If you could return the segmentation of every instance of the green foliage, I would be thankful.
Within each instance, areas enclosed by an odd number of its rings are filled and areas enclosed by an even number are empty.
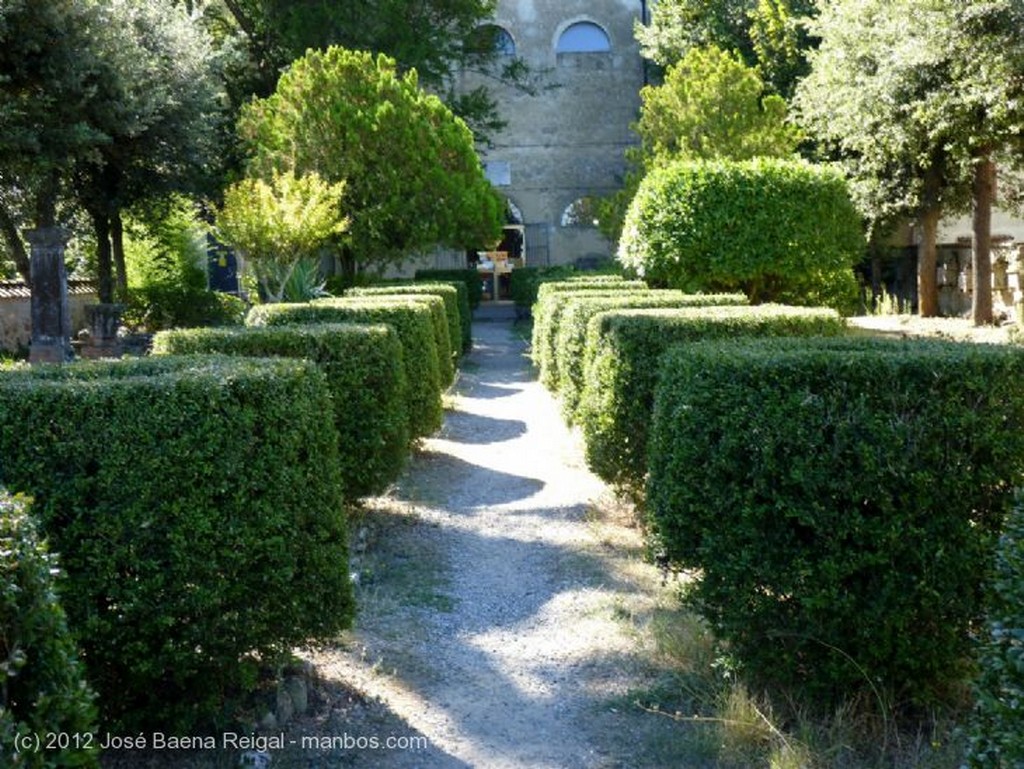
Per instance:
[[[124,249],[127,274],[126,278],[129,289],[159,285],[172,285],[194,289],[205,289],[207,285],[206,265],[207,257],[207,225],[201,221],[192,202],[176,197],[157,205],[136,208],[124,221]]]
[[[347,323],[387,324],[393,326],[402,344],[407,396],[406,410],[411,440],[430,435],[441,426],[443,416],[438,358],[433,314],[429,307],[423,304],[384,298],[376,300],[370,298],[352,299],[325,299],[303,305],[262,305],[251,308],[246,320],[248,326],[273,326],[298,324]]]
[[[844,331],[845,323],[833,310],[763,305],[755,307],[720,307],[674,310],[627,310],[606,312],[592,318],[588,324],[585,356],[587,363],[577,416],[583,432],[588,465],[601,477],[636,494],[642,490],[648,467],[647,445],[660,360],[672,345],[684,342],[745,337],[838,335]]]
[[[169,284],[153,284],[130,290],[122,321],[127,327],[152,332],[166,329],[205,326],[222,326],[239,325],[244,321],[247,305],[238,297],[223,293]]]
[[[330,182],[346,181],[345,207],[351,224],[342,240],[342,261],[348,275],[368,266],[378,270],[400,263],[413,253],[441,245],[457,248],[496,241],[500,236],[504,203],[485,177],[468,128],[437,97],[420,90],[415,70],[399,76],[394,59],[333,47],[323,51],[310,50],[283,73],[272,96],[249,103],[243,111],[238,128],[251,154],[250,173],[265,176],[272,170],[290,170],[301,176],[315,171]]]
[[[332,395],[334,419],[339,441],[338,448],[342,485],[346,498],[351,500],[381,492],[396,479],[404,466],[408,447],[408,428],[406,410],[406,384],[401,343],[392,327],[381,325],[334,324],[235,329],[199,329],[162,332],[154,338],[153,354],[180,355],[213,353],[254,357],[293,357],[313,361],[323,370]]]
[[[773,301],[804,305],[825,305],[849,312],[857,303],[858,291],[852,268],[863,256],[865,246],[860,219],[849,198],[845,179],[833,169],[794,161],[757,159],[747,162],[680,162],[656,170],[646,177],[630,207],[619,253],[620,261],[650,280],[686,291],[744,291],[753,303]]]
[[[595,278],[582,278],[542,283],[538,289],[538,297],[532,311],[534,321],[532,330],[531,353],[533,361],[540,371],[540,380],[548,389],[555,390],[558,381],[556,343],[560,314],[570,296],[576,294],[618,294],[622,292],[641,293],[649,290],[644,281],[628,281],[602,276]]]
[[[676,348],[664,359],[653,423],[647,502],[665,558],[676,567],[700,570],[690,597],[753,681],[780,687],[810,707],[827,707],[860,694],[900,705],[935,703],[962,692],[970,649],[970,632],[983,610],[983,594],[995,541],[1024,466],[1024,399],[1018,383],[1024,372],[1024,351],[1009,347],[864,339],[693,345]]]
[[[452,357],[458,357],[463,348],[463,335],[465,322],[471,322],[471,318],[465,318],[460,310],[459,293],[454,285],[438,283],[403,283],[387,286],[354,288],[346,292],[346,296],[416,295],[437,295],[443,300],[446,323]]]
[[[347,568],[346,526],[337,454],[338,437],[328,415],[333,407],[323,373],[309,361],[160,357],[0,373],[0,479],[10,489],[34,495],[36,513],[67,574],[60,594],[108,728],[200,729],[223,715],[230,698],[246,689],[253,664],[272,664],[298,644],[328,639],[350,624],[354,609]]]
[[[275,170],[269,183],[259,178],[248,178],[231,185],[225,190],[223,207],[217,212],[216,224],[220,240],[239,249],[254,268],[262,289],[269,301],[283,301],[289,281],[298,264],[311,261],[323,245],[344,233],[349,224],[340,211],[346,183],[329,184],[314,171],[298,177],[291,171],[281,173]]]
[[[471,311],[475,311],[479,306],[483,295],[482,283],[478,272],[474,269],[456,269],[452,270],[440,269],[422,269],[415,272],[415,281],[434,282],[457,281],[465,284],[468,294],[468,300]]]
[[[1007,769],[1024,763],[1024,645],[1024,507],[1019,499],[1013,511],[1009,514],[996,552],[992,599],[988,612],[987,633],[980,646],[978,655],[981,673],[975,689],[976,703],[970,730],[970,744],[967,754],[968,766],[978,769]]]
[[[747,304],[746,298],[740,294],[686,294],[672,290],[664,290],[631,294],[613,295],[567,294],[563,309],[559,316],[555,336],[555,358],[558,375],[556,385],[562,404],[563,415],[570,424],[574,421],[576,412],[585,382],[588,325],[591,318],[605,311],[647,308],[666,308],[705,307]]]
[[[579,271],[572,265],[563,265],[535,268],[531,267],[514,269],[510,277],[510,294],[517,307],[531,309],[537,300],[540,285],[544,283],[565,281],[599,283],[624,279],[620,265],[610,259],[608,264],[595,271]]]
[[[15,497],[0,489],[0,669],[0,762],[12,769],[55,769],[59,767],[95,767],[98,739],[93,740],[96,730],[93,696],[86,685],[64,612],[56,594],[57,558],[48,553],[37,532],[37,527],[26,500]],[[49,734],[65,734],[72,738],[55,749],[36,752],[18,749],[19,741]]]

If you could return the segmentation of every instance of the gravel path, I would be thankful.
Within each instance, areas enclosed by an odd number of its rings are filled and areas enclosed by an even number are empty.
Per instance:
[[[364,526],[356,532],[362,616],[343,649],[322,651],[313,657],[324,687],[340,681],[366,695],[368,704],[323,711],[316,734],[349,736],[351,740],[419,740],[412,750],[339,749],[306,754],[305,766],[442,767],[486,767],[490,769],[579,769],[643,766],[635,739],[671,739],[672,721],[644,714],[629,705],[627,695],[651,676],[651,651],[639,626],[666,594],[653,569],[640,562],[638,532],[622,523],[608,527],[607,511],[616,505],[605,486],[585,468],[577,440],[563,425],[556,402],[532,377],[524,345],[507,323],[479,323],[442,432],[426,442],[393,495],[373,501]],[[375,722],[367,713],[387,711]]]

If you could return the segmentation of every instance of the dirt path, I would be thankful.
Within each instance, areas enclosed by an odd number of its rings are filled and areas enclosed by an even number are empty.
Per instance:
[[[302,749],[275,758],[274,765],[518,769],[581,769],[664,765],[663,743],[671,742],[678,723],[640,711],[630,703],[630,693],[649,685],[656,673],[647,627],[658,606],[669,598],[654,570],[639,559],[640,539],[601,482],[585,469],[577,442],[563,424],[555,402],[532,377],[523,343],[505,322],[477,324],[475,349],[467,359],[442,433],[426,442],[393,495],[372,501],[355,530],[361,619],[342,647],[312,655],[320,677],[320,709],[289,732],[293,746],[298,732],[307,737]],[[342,695],[350,686],[366,695],[363,701]]]

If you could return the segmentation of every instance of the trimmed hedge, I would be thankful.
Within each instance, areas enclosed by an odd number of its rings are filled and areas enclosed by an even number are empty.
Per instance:
[[[1009,767],[1024,766],[1024,500],[1019,500],[1007,520],[996,552],[993,594],[988,613],[987,632],[979,648],[980,677],[975,686],[976,703],[970,726],[967,765],[975,769],[1002,769]]]
[[[322,416],[333,408],[324,375],[312,362],[281,359],[162,357],[33,369],[0,374],[0,479],[8,488],[34,496],[34,509],[66,572],[61,598],[108,728],[196,729],[223,715],[225,702],[251,684],[256,663],[271,663],[297,645],[331,638],[349,625],[355,612],[347,565],[346,527],[333,423]]]
[[[619,253],[620,262],[658,284],[687,291],[745,291],[752,303],[775,302],[814,306],[827,305],[843,311],[855,309],[860,298],[853,268],[865,255],[862,220],[851,200],[846,179],[833,167],[775,158],[758,158],[747,161],[678,161],[654,170],[643,179],[626,215]]]
[[[963,687],[970,649],[970,631],[979,621],[996,538],[1024,469],[1024,349],[947,343],[830,340],[822,343],[761,340],[755,343],[692,345],[674,349],[663,361],[650,447],[651,469],[647,501],[664,555],[676,567],[701,569],[690,596],[751,677],[760,682],[789,688],[805,702],[831,707],[841,699],[882,691],[897,703],[930,704]]]
[[[590,319],[604,311],[638,308],[672,308],[746,305],[748,300],[741,294],[684,294],[678,291],[666,290],[638,294],[610,295],[570,294],[568,301],[564,304],[559,318],[555,344],[555,370],[558,374],[556,386],[561,397],[563,414],[568,423],[573,423],[584,383],[585,357],[587,330]]]
[[[458,358],[461,354],[463,347],[462,319],[460,313],[457,289],[451,284],[425,283],[404,283],[387,286],[378,286],[354,288],[346,292],[345,297],[367,297],[411,295],[416,296],[438,296],[442,299],[451,354],[451,358]]]
[[[177,330],[158,333],[154,340],[153,353],[174,355],[215,353],[256,357],[291,357],[308,359],[318,364],[324,372],[331,390],[343,488],[347,500],[381,492],[397,478],[405,464],[409,439],[406,409],[406,387],[402,345],[393,327],[385,325],[316,324],[266,328]]]
[[[432,285],[451,286],[457,290],[457,301],[461,330],[461,352],[468,353],[472,348],[472,309],[469,299],[469,292],[465,282],[457,279],[452,281],[424,281],[423,285]]]
[[[549,282],[576,281],[582,280],[593,283],[605,281],[617,282],[625,279],[621,274],[613,273],[580,272],[572,265],[557,265],[548,267],[528,267],[514,269],[510,275],[510,294],[516,306],[522,309],[530,309],[537,300],[540,285]]]
[[[52,769],[69,766],[96,767],[98,741],[90,742],[90,736],[96,733],[96,715],[91,691],[87,687],[63,610],[56,594],[57,558],[49,553],[40,538],[27,501],[10,495],[0,487],[0,662],[0,765],[13,768]],[[18,750],[23,740],[48,734],[79,736],[45,751]]]
[[[341,323],[388,324],[394,327],[402,344],[406,383],[407,411],[410,439],[414,440],[431,434],[441,427],[443,415],[437,350],[432,310],[424,304],[390,299],[351,299],[339,298],[304,304],[267,304],[253,307],[246,319],[247,326],[271,326],[303,324]]]
[[[477,269],[422,269],[415,272],[414,277],[415,281],[432,282],[442,282],[457,281],[466,285],[470,310],[474,311],[479,307],[483,294],[483,288],[481,279]]]
[[[774,305],[754,307],[725,307],[672,310],[626,310],[601,313],[590,320],[585,355],[589,363],[584,375],[585,385],[580,401],[577,416],[583,432],[588,466],[603,479],[633,492],[641,492],[647,469],[647,443],[660,357],[673,344],[710,339],[727,339],[739,336],[812,336],[837,335],[845,331],[845,324],[835,311],[821,308],[798,308]]]
[[[647,285],[639,281],[599,280],[582,280],[560,281],[542,284],[532,314],[534,322],[532,330],[531,353],[534,364],[539,368],[541,383],[551,390],[556,389],[557,377],[557,361],[555,357],[555,347],[560,313],[568,299],[577,294],[600,295],[616,295],[626,292],[635,294],[649,292]]]

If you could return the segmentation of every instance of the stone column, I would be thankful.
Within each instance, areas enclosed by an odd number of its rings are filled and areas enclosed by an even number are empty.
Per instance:
[[[106,358],[120,358],[123,353],[123,346],[118,335],[120,318],[125,306],[119,304],[94,304],[85,306],[88,320],[88,338],[85,344],[81,346],[80,353],[83,358],[97,359]]]
[[[72,359],[73,353],[70,343],[71,323],[67,291],[67,279],[63,253],[71,233],[60,227],[45,227],[28,231],[24,234],[30,245],[32,334],[29,359],[31,363],[63,363]]]

